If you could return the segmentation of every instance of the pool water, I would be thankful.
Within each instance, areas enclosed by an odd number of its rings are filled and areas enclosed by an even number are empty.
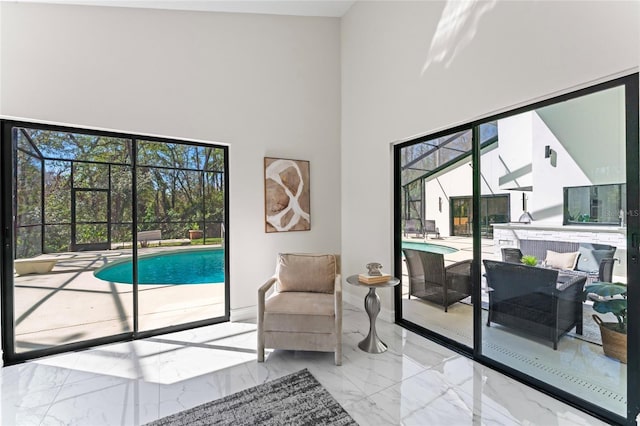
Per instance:
[[[411,249],[431,252],[435,253],[446,254],[457,252],[459,250],[454,248],[446,246],[436,244],[417,242],[412,242],[402,241],[402,248],[406,248]]]
[[[163,253],[138,257],[138,284],[202,284],[221,283],[225,282],[224,265],[224,250],[193,250]],[[95,271],[94,275],[101,280],[112,282],[132,284],[132,275],[133,271],[132,260],[109,264]]]

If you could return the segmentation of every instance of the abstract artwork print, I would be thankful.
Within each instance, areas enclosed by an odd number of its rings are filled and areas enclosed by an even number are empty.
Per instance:
[[[309,162],[302,160],[281,159],[265,157],[264,161],[265,169],[265,232],[305,231],[310,230],[310,190],[309,183],[310,179]]]

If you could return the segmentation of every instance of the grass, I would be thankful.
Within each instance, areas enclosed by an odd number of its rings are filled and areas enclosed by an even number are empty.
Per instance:
[[[221,244],[222,242],[222,238],[217,238],[209,237],[205,239],[201,238],[197,239],[192,239],[191,241],[191,245],[199,245],[208,244],[206,245],[215,244]]]

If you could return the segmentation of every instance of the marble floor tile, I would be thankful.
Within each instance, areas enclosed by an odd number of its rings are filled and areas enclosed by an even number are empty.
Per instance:
[[[368,334],[368,318],[361,307],[345,305],[342,366],[335,366],[333,353],[267,350],[265,363],[256,363],[256,325],[251,323],[225,323],[129,342],[101,346],[89,350],[45,358],[3,368],[0,372],[0,425],[139,425],[307,368],[360,425],[532,425],[536,424],[595,425],[603,424],[588,415],[398,326],[378,320],[378,333],[390,349],[381,355],[362,352],[356,345]]]

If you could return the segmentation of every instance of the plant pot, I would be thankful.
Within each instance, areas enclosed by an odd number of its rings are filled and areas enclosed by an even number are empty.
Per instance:
[[[189,230],[189,237],[191,240],[196,239],[201,239],[203,236],[203,231],[201,230]]]
[[[594,314],[593,319],[599,326],[601,334],[603,349],[605,355],[619,360],[623,363],[627,364],[627,334],[617,331],[618,323],[616,322],[603,322],[600,317]]]

